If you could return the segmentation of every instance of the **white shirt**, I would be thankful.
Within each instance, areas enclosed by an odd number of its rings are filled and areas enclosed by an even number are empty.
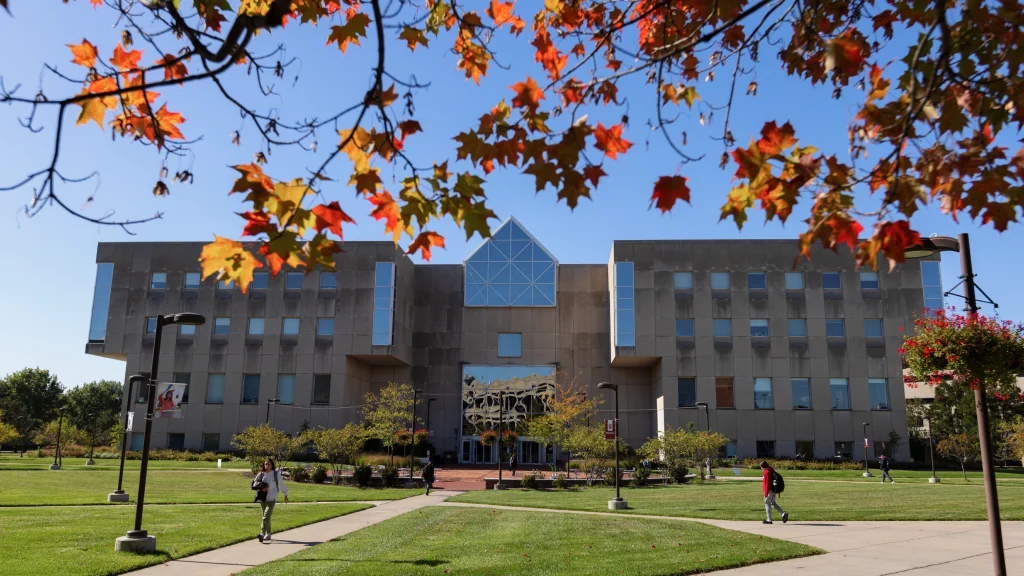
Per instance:
[[[276,502],[279,490],[287,497],[288,493],[287,487],[283,480],[280,470],[275,470],[269,473],[261,472],[257,475],[256,480],[269,484],[266,499],[267,502]]]

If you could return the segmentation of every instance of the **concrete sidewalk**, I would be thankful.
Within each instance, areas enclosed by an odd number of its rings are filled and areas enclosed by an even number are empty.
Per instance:
[[[423,495],[378,504],[373,508],[274,534],[272,544],[261,544],[255,537],[258,525],[258,516],[253,516],[253,538],[247,541],[129,573],[144,576],[163,576],[187,574],[191,576],[229,576],[251,567],[273,561],[298,552],[308,547],[320,544],[420,508],[441,503],[445,498],[457,494],[452,492],[437,491],[428,496]],[[287,504],[279,504],[274,514],[287,514]],[[157,534],[158,548],[160,540]]]

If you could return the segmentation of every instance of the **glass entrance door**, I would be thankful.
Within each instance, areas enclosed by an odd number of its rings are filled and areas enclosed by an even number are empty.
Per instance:
[[[496,446],[485,446],[481,444],[478,438],[473,437],[462,439],[462,449],[460,452],[460,463],[465,464],[496,464],[495,456]]]

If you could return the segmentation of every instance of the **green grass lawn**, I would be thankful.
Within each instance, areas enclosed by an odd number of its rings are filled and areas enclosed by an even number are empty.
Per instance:
[[[682,521],[560,515],[521,511],[505,511],[444,507],[426,507],[285,558],[241,573],[247,576],[344,574],[348,576],[429,575],[450,573],[456,575],[619,574],[642,575],[687,574],[810,555],[820,551],[804,545]]]
[[[23,457],[13,454],[6,454],[0,455],[0,470],[47,470],[53,462],[53,458],[37,457],[34,452],[29,452]],[[86,467],[86,458],[63,458],[62,469],[85,470],[118,470],[120,463],[120,459],[94,459],[95,465]],[[197,462],[152,460],[148,463],[150,468],[191,470],[195,469],[208,470],[218,470],[216,462]],[[222,469],[233,469],[246,470],[250,468],[248,462],[244,461],[222,462]],[[125,460],[125,468],[138,470],[140,466],[140,460]]]
[[[15,471],[0,471],[0,506],[72,505],[77,504],[106,504],[106,495],[117,488],[117,469],[80,471],[68,469],[59,471],[39,470]],[[251,480],[245,477],[241,470],[216,472],[165,470],[157,468],[149,471],[147,482],[146,504],[189,503],[221,503],[252,502]],[[358,501],[395,500],[422,493],[418,490],[343,487],[289,482],[289,497],[294,501]],[[139,475],[138,470],[125,470],[124,487],[133,500],[137,495]]]
[[[779,504],[790,513],[792,521],[829,520],[986,520],[986,509],[982,482],[963,485],[905,483],[889,484],[803,481],[794,480],[787,483],[786,491],[778,499]],[[623,489],[622,495],[631,508],[624,513],[684,517],[739,520],[762,520],[764,513],[761,485],[757,482],[722,481],[678,486]],[[591,488],[566,491],[526,491],[522,490],[466,492],[451,501],[526,507],[595,511],[607,511],[607,501],[614,496],[614,488]],[[999,490],[1001,517],[1005,520],[1024,520],[1024,487],[1002,485]]]
[[[880,482],[881,473],[874,464],[871,469],[872,478],[863,478],[863,469],[855,470],[779,470],[787,479],[791,478],[872,482]],[[1024,468],[1018,467],[997,468],[996,478],[998,484],[1017,484],[1024,485]],[[926,483],[931,474],[931,470],[899,470],[898,465],[889,472],[898,481],[902,481]],[[944,483],[965,483],[962,472],[957,470],[938,470],[936,473]],[[760,478],[761,470],[738,468],[740,478]],[[715,468],[714,472],[720,478],[735,477],[735,470],[731,468]],[[980,483],[982,479],[982,472],[967,470],[967,476],[971,484]]]
[[[42,574],[59,574],[67,576],[95,576],[121,573],[254,538],[259,528],[259,507],[252,506],[169,506],[146,508],[143,526],[157,538],[157,554],[147,555],[114,552],[114,540],[134,525],[134,507],[40,508],[0,508],[0,523],[3,527],[0,549],[0,572],[6,576],[32,576]],[[275,532],[350,513],[370,507],[364,504],[325,504],[291,505],[279,504],[273,518]]]

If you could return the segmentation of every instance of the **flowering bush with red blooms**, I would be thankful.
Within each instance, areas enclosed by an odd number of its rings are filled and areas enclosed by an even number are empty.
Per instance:
[[[394,435],[394,444],[401,446],[405,446],[411,444],[413,439],[413,436],[408,429],[401,429],[396,431]]]
[[[496,430],[490,429],[483,432],[480,436],[480,443],[484,446],[490,446],[494,444],[497,440],[498,436]]]
[[[429,439],[429,431],[426,429],[418,429],[413,433],[413,438],[416,444],[421,444],[426,443]]]
[[[967,385],[976,390],[982,382],[995,398],[1005,401],[1018,396],[1020,392],[1016,385],[1016,378],[1024,369],[1024,325],[977,315],[973,317],[957,314],[954,307],[948,310],[930,311],[915,320],[915,335],[905,337],[899,352],[905,360],[910,372],[904,378],[908,386],[915,387],[921,383],[936,386],[944,382]]]
[[[514,447],[519,437],[519,433],[517,431],[510,429],[505,429],[502,433],[502,445],[505,447]]]

